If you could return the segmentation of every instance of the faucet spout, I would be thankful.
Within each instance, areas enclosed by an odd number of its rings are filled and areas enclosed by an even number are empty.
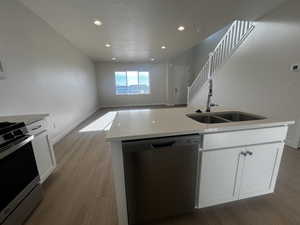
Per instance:
[[[213,86],[212,69],[213,57],[213,53],[210,53],[209,56],[209,65],[208,74],[209,88],[207,101],[206,108],[206,112],[210,112],[211,110],[212,103],[213,91]]]
[[[211,107],[213,104],[212,105],[213,90],[213,81],[211,78],[209,81],[209,89],[207,101],[206,108],[206,112],[211,112]]]

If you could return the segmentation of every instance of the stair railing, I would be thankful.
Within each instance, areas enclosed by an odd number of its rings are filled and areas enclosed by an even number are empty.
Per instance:
[[[232,55],[254,29],[254,23],[249,21],[243,21],[235,20],[215,48],[210,54],[208,61],[204,65],[199,73],[193,82],[188,88],[187,100],[188,106],[191,101],[195,96],[195,95],[201,88],[209,79],[209,78],[213,76]]]

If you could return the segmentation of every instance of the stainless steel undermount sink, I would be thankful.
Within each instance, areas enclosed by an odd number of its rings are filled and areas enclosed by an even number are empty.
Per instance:
[[[188,117],[198,122],[202,123],[206,123],[210,124],[215,123],[225,123],[229,121],[225,120],[222,118],[216,116],[204,114],[196,113],[192,113],[194,114],[187,114]]]
[[[235,111],[228,111],[224,112],[220,112],[202,113],[195,113],[187,114],[188,117],[198,122],[203,123],[209,124],[222,123],[238,122],[255,120],[259,120],[266,119],[265,117],[253,114],[243,112]]]

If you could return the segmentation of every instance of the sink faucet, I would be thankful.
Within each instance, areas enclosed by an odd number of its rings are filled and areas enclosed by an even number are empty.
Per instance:
[[[210,112],[211,110],[212,99],[213,93],[213,81],[211,77],[209,79],[209,88],[207,101],[206,108],[206,112]]]
[[[207,102],[206,108],[206,112],[211,112],[211,108],[216,106],[220,106],[217,104],[212,102],[213,92],[213,83],[212,79],[210,80],[209,81],[209,90]]]
[[[218,106],[218,105],[212,102],[213,92],[213,85],[212,70],[212,66],[213,60],[212,62],[213,54],[214,53],[210,53],[209,56],[209,69],[208,74],[209,88],[207,101],[206,108],[206,112],[211,112],[211,107]]]

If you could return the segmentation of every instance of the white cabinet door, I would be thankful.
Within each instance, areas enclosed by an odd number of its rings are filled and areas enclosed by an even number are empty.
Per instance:
[[[56,166],[55,156],[54,155],[53,150],[48,137],[47,131],[45,131],[35,136],[34,140],[32,142],[33,147],[39,173],[41,181],[42,182],[44,182],[51,173],[52,173]]]
[[[280,162],[283,145],[282,143],[277,143],[273,144],[267,144],[248,147],[245,148],[246,152],[248,152],[247,156],[245,156],[245,160],[242,174],[242,178],[240,192],[240,199],[256,196],[273,192],[273,188],[275,184],[273,186],[273,180],[277,178],[278,169]]]
[[[207,151],[202,153],[201,164],[200,180],[199,187],[199,195],[198,208],[201,208],[219,204],[239,199],[238,198],[238,190],[240,178],[241,174],[240,175],[241,168],[239,168],[243,166],[244,157],[240,154],[246,149],[242,148],[234,148],[230,149],[226,149],[213,151]]]

